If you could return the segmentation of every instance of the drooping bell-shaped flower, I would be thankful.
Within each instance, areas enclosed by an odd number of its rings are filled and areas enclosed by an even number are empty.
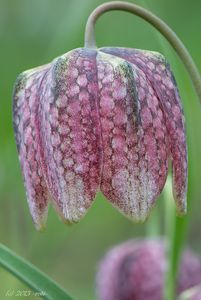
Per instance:
[[[165,278],[168,265],[168,261],[166,253],[167,245],[165,245],[164,241],[155,239],[156,240],[131,240],[113,248],[107,253],[100,264],[97,275],[97,295],[99,300],[160,300],[164,299]],[[178,295],[185,290],[193,287],[196,285],[201,284],[201,258],[187,248],[182,254],[178,273],[177,277],[176,288]]]
[[[168,169],[168,160],[172,161],[174,194],[178,213],[183,214],[186,210],[187,162],[187,158],[184,123],[184,119],[178,92],[174,78],[164,57],[160,53],[132,49],[114,48],[91,49],[85,48],[80,48],[69,52],[57,58],[50,64],[24,72],[18,77],[15,87],[13,99],[13,109],[15,133],[28,201],[31,213],[36,226],[40,228],[46,220],[48,202],[50,199],[62,217],[69,222],[78,222],[91,205],[99,188],[111,203],[127,216],[137,221],[144,221],[149,214],[166,181]]]

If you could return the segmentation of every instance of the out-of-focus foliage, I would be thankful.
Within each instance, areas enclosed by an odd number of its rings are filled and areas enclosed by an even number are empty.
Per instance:
[[[66,288],[79,300],[90,300],[95,298],[94,291],[94,280],[97,264],[107,249],[114,245],[129,238],[145,234],[145,225],[134,225],[117,212],[100,194],[87,215],[79,224],[68,227],[60,221],[51,207],[50,209],[47,228],[43,233],[36,232],[31,220],[28,209],[13,134],[11,104],[13,84],[17,75],[22,71],[49,62],[55,57],[77,47],[83,47],[84,29],[88,14],[98,5],[105,1],[99,0],[51,0],[0,0],[0,147],[0,241],[2,242],[46,272]],[[123,46],[154,50],[164,53],[170,62],[174,71],[183,101],[188,138],[189,154],[189,190],[188,194],[189,208],[188,218],[189,222],[188,242],[199,252],[201,248],[200,230],[201,226],[200,209],[201,187],[200,181],[201,165],[201,140],[200,136],[201,128],[201,110],[184,68],[172,49],[156,31],[142,20],[125,12],[110,12],[101,17],[96,27],[97,42],[99,46]],[[197,0],[137,0],[131,2],[140,4],[150,9],[166,21],[178,34],[188,48],[201,71],[201,40],[200,36],[201,20],[200,16],[201,2]],[[8,299],[5,293],[14,291],[28,289],[9,274],[0,268],[0,299]],[[163,202],[162,196],[157,205],[161,212],[161,229],[165,212],[162,208]],[[38,298],[33,295],[30,300]]]

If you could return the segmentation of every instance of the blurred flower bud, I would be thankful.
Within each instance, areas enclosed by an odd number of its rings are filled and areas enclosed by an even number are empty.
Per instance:
[[[100,300],[163,300],[164,287],[165,281],[165,274],[167,269],[166,248],[165,243],[161,240],[132,240],[121,245],[115,247],[108,252],[99,267],[99,270],[97,276],[97,295]],[[197,284],[201,284],[201,260],[189,250],[185,250],[182,256],[177,283],[177,288],[178,294],[187,289]]]

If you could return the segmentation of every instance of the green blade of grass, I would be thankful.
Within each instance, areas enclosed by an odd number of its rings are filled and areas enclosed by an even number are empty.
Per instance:
[[[62,287],[61,287],[50,278],[46,274],[42,272],[33,265],[24,259],[20,257],[4,245],[0,244],[0,266],[1,266],[22,281],[34,291],[40,293],[40,295],[43,299],[52,300],[58,299],[61,300],[73,300]]]

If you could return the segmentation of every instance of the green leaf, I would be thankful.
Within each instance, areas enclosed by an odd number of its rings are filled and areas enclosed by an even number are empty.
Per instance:
[[[40,297],[44,299],[53,300],[57,299],[62,300],[73,300],[62,287],[61,287],[51,279],[44,273],[42,272],[29,262],[18,256],[8,248],[0,243],[0,266],[1,266],[22,281],[34,291],[40,293]]]

